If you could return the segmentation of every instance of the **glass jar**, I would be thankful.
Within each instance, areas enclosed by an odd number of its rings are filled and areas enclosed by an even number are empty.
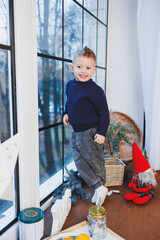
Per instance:
[[[89,210],[89,212],[87,217],[89,228],[89,233],[91,238],[93,238],[93,240],[101,240],[106,238],[107,234],[107,225],[106,212],[104,207],[100,206],[98,210],[97,211],[97,206],[92,206]]]

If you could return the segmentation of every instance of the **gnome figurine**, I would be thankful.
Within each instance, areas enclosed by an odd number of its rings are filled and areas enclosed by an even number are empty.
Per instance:
[[[133,193],[127,193],[123,196],[126,200],[130,200],[137,204],[143,204],[147,202],[156,195],[155,190],[152,188],[157,185],[156,179],[154,178],[158,175],[157,174],[150,166],[147,160],[143,155],[137,144],[134,141],[132,149],[133,158],[134,174],[132,178],[132,181],[127,185],[135,192]]]

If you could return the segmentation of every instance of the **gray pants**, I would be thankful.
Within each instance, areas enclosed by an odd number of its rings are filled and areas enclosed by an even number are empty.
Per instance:
[[[104,144],[99,144],[94,141],[94,137],[97,131],[97,128],[92,128],[85,131],[79,132],[73,132],[72,134],[71,141],[75,164],[77,168],[77,169],[81,176],[88,185],[89,186],[95,189],[105,184],[106,180],[105,162],[104,157]]]

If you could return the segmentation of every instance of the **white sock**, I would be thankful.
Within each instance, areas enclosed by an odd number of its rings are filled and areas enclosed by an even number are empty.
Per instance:
[[[100,205],[102,205],[106,197],[108,192],[108,188],[106,188],[106,187],[102,185],[102,186],[99,187],[95,190],[96,194],[96,202],[95,202],[97,206],[100,198],[101,198],[101,202]]]
[[[95,203],[96,201],[96,195],[97,195],[96,191],[95,191],[93,196],[91,200],[92,203]]]

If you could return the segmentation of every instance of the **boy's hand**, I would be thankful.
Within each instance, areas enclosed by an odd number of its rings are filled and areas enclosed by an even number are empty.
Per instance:
[[[69,119],[68,114],[65,114],[63,117],[63,123],[67,126],[71,125],[69,123]]]
[[[99,144],[103,144],[105,140],[105,137],[103,135],[97,134],[94,136],[94,141],[98,143]]]

